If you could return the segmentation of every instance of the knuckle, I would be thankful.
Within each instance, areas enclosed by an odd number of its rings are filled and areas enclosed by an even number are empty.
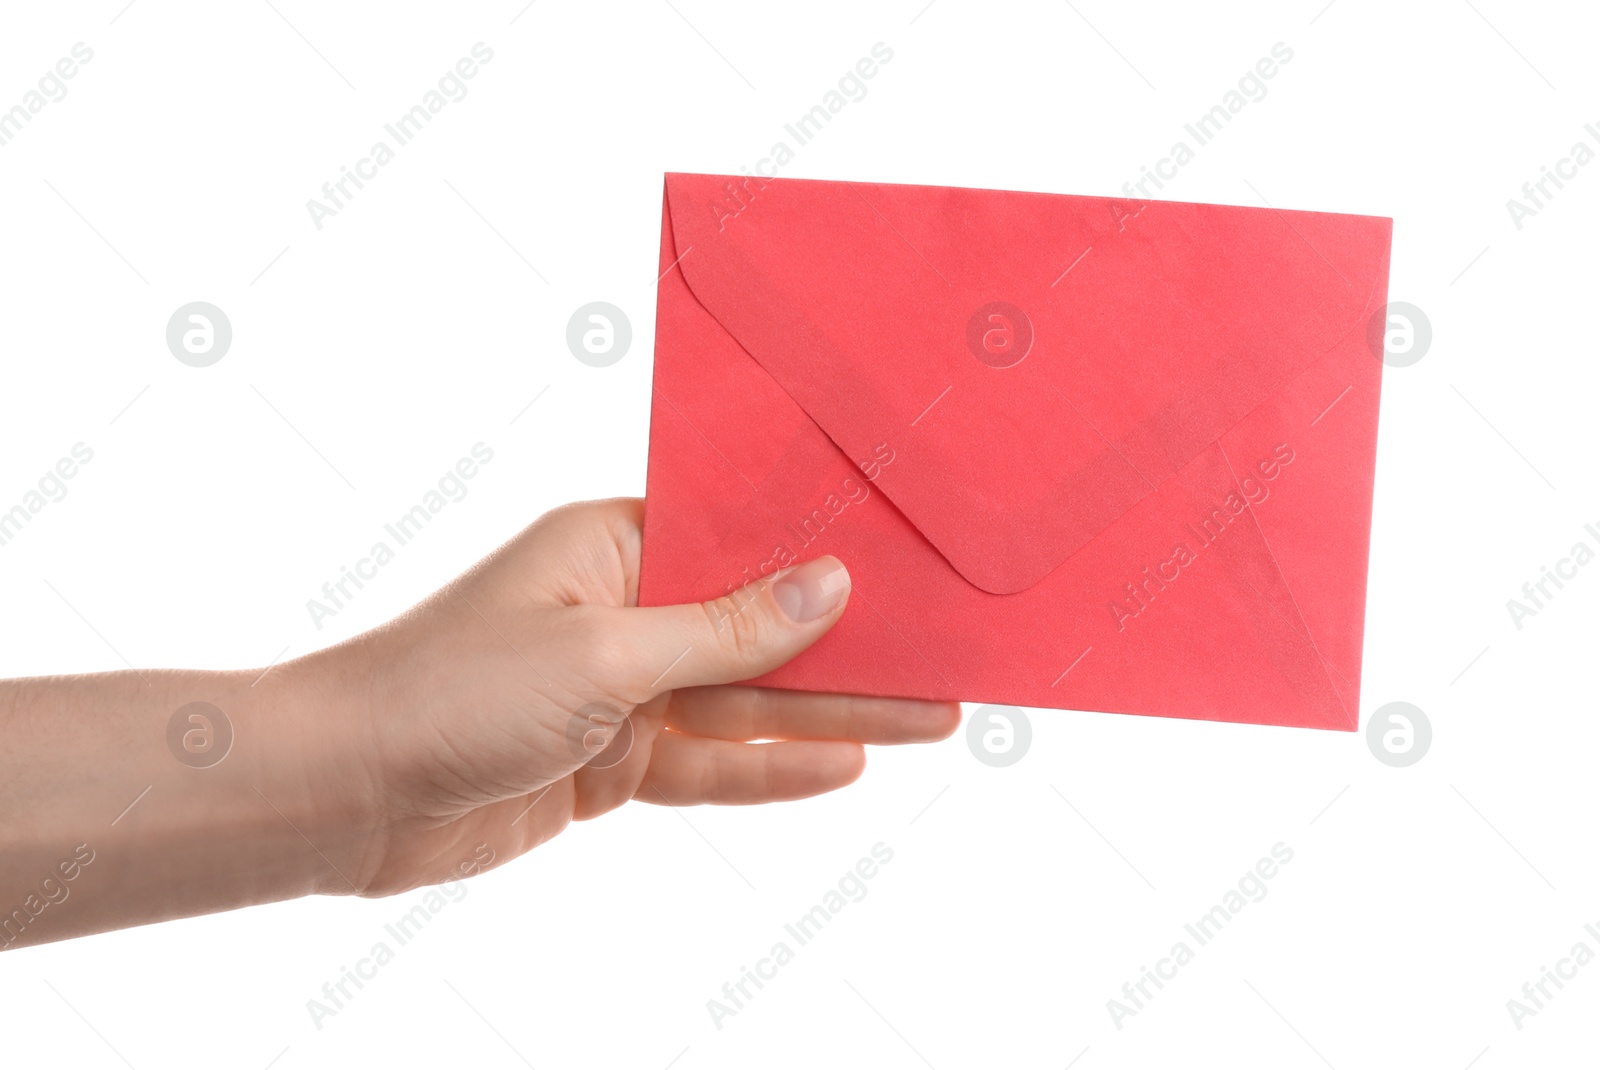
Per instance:
[[[625,678],[631,662],[637,656],[625,637],[598,614],[583,611],[584,607],[572,607],[579,612],[570,613],[563,623],[564,636],[573,666],[592,682],[613,681]]]
[[[704,603],[706,611],[716,642],[736,659],[747,660],[759,653],[764,644],[766,628],[762,613],[753,594],[746,591],[737,591]]]
[[[760,738],[776,738],[781,735],[784,727],[782,714],[773,691],[763,688],[751,689],[749,697],[749,713],[752,731]]]

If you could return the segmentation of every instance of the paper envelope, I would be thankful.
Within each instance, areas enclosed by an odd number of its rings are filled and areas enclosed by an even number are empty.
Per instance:
[[[848,611],[832,631],[799,658],[754,682],[776,687],[1351,730],[1356,729],[1381,364],[1368,338],[1384,326],[1391,220],[1357,215],[920,186],[672,174],[666,175],[640,603],[663,604],[711,599],[795,562],[830,553],[846,562],[854,582]]]

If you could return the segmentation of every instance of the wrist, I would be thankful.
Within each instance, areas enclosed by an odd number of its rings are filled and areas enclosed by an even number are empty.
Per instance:
[[[365,894],[383,859],[386,829],[380,752],[370,703],[372,655],[360,639],[260,673],[249,673],[250,708],[261,729],[262,748],[254,767],[263,782],[250,788],[258,803],[305,841],[304,857],[313,894],[344,895]]]

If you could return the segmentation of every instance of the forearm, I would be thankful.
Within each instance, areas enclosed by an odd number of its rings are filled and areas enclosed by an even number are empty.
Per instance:
[[[294,662],[266,672],[135,671],[0,682],[0,949],[317,893],[349,894],[358,890],[370,851],[373,786],[359,760],[361,723],[328,675]],[[196,706],[175,719],[177,710],[207,702],[222,714]]]

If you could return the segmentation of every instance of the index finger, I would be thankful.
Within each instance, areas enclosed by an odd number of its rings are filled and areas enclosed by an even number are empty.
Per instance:
[[[739,685],[685,688],[673,692],[666,714],[666,724],[676,731],[732,741],[773,740],[838,740],[880,745],[934,742],[949,737],[959,725],[962,716],[958,703],[914,699],[825,694]]]

